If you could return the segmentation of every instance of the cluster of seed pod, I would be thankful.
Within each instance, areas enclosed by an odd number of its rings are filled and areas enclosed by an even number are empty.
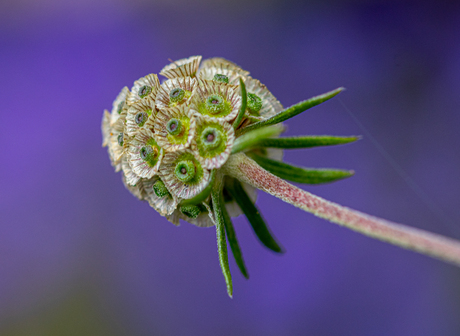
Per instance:
[[[222,58],[213,58],[202,61],[202,56],[194,56],[173,62],[161,70],[159,74],[167,78],[160,84],[157,74],[150,74],[135,81],[131,89],[124,87],[115,100],[111,111],[104,111],[102,122],[103,146],[107,146],[109,155],[115,171],[122,171],[124,184],[136,197],[147,202],[163,216],[177,226],[180,218],[198,226],[206,227],[214,225],[210,207],[210,196],[196,204],[185,201],[196,198],[210,183],[214,171],[223,166],[230,156],[238,129],[259,121],[269,118],[283,110],[282,105],[260,81],[249,76],[249,72],[244,70],[235,64]],[[240,79],[244,82],[246,90],[246,108],[241,119],[242,92],[240,86]],[[247,190],[253,199],[256,193]],[[239,214],[231,211],[229,206],[231,216]]]

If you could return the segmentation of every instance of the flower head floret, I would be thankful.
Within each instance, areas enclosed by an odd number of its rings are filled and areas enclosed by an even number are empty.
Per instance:
[[[139,79],[135,81],[127,98],[127,104],[131,105],[142,99],[152,99],[154,102],[160,86],[159,80],[157,74],[150,74],[146,76]]]
[[[197,71],[201,61],[202,56],[192,56],[192,57],[181,59],[176,61],[172,61],[169,65],[165,66],[159,73],[169,79],[180,77],[188,77],[186,76],[194,77]]]
[[[138,132],[141,127],[150,119],[154,120],[156,112],[154,99],[150,98],[142,99],[131,105],[129,107],[127,111],[126,122],[126,133],[131,137],[135,136]]]
[[[167,80],[160,86],[159,91],[156,98],[156,105],[158,109],[173,107],[184,104],[189,104],[192,95],[196,85],[198,81],[194,78],[188,77],[183,77],[179,78],[175,78]]]
[[[241,97],[238,88],[235,86],[215,82],[206,80],[200,80],[196,89],[196,92],[191,101],[191,107],[199,113],[199,114],[221,119],[230,122],[236,118],[241,104]]]

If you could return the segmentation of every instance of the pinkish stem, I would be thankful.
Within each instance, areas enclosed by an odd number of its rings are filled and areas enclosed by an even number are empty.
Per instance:
[[[236,154],[231,156],[223,168],[224,173],[240,180],[279,198],[284,201],[313,214],[366,235],[386,242],[449,262],[460,266],[460,241],[456,240],[415,228],[392,222],[365,214],[328,201],[301,189],[266,171],[250,158],[243,154]]]

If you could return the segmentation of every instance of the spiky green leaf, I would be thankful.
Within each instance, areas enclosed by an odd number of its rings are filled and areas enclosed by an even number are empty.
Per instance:
[[[234,143],[232,149],[232,154],[234,154],[257,145],[263,140],[278,135],[285,130],[282,125],[275,125],[273,126],[265,127],[251,131],[237,138]]]
[[[269,138],[261,139],[257,144],[257,146],[261,147],[282,148],[286,149],[307,148],[322,146],[329,146],[334,145],[345,144],[359,140],[361,138],[358,136],[331,136],[326,135],[322,136],[301,136],[295,137],[273,138]],[[245,136],[246,134],[242,136],[241,137]]]
[[[284,251],[277,242],[271,233],[268,227],[256,206],[255,206],[238,180],[233,180],[226,185],[227,189],[235,200],[247,218],[259,240],[268,248],[279,253]]]
[[[223,216],[225,227],[227,238],[231,248],[233,255],[238,266],[241,272],[246,279],[249,279],[249,277],[242,254],[236,235],[231,219],[222,200],[222,208]]]
[[[226,283],[227,288],[227,292],[230,298],[232,298],[233,290],[232,277],[230,271],[228,260],[227,244],[226,237],[224,219],[222,208],[221,199],[221,189],[214,188],[211,194],[213,207],[213,211],[216,225],[216,231],[218,251],[219,260],[220,264]]]
[[[336,89],[318,96],[313,97],[309,99],[296,104],[282,111],[268,119],[254,123],[238,130],[237,129],[236,135],[238,136],[252,130],[266,126],[273,125],[282,122],[295,116],[301,113],[310,108],[320,104],[332,98],[345,89],[341,87]]]
[[[318,184],[331,182],[349,177],[353,175],[353,171],[329,169],[311,169],[294,166],[286,163],[266,158],[256,154],[252,154],[250,157],[256,161],[259,165],[273,174],[279,177],[293,182],[309,184]]]

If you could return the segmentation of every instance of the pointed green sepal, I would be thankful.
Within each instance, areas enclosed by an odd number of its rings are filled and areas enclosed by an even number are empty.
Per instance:
[[[221,189],[214,188],[211,193],[212,199],[213,210],[216,227],[216,231],[218,251],[220,265],[225,279],[227,288],[227,292],[230,298],[232,298],[233,292],[232,276],[231,275],[228,260],[227,244],[226,237],[224,220],[221,201]]]
[[[273,126],[260,128],[244,134],[236,139],[233,145],[231,154],[234,154],[247,149],[255,146],[259,144],[263,140],[278,135],[284,131],[284,127],[281,125],[275,125]]]
[[[261,147],[282,148],[286,149],[307,148],[322,146],[329,146],[334,145],[345,144],[359,140],[362,137],[356,136],[349,136],[345,137],[341,136],[328,136],[303,136],[295,137],[273,138],[268,138],[260,140],[257,144],[257,146]]]
[[[227,238],[231,248],[233,255],[238,266],[241,272],[246,279],[249,279],[249,275],[246,268],[245,264],[239,244],[236,235],[231,219],[222,200],[222,210],[224,221]]]
[[[240,107],[239,112],[233,124],[233,128],[236,129],[240,124],[244,116],[246,110],[247,102],[247,93],[246,88],[244,82],[240,76],[239,81],[240,82],[241,98],[242,98]]]
[[[235,200],[247,218],[259,240],[268,248],[275,252],[280,253],[285,252],[273,236],[256,206],[255,206],[238,180],[233,180],[226,185],[227,189],[231,195]]]
[[[355,172],[344,170],[322,169],[308,169],[294,166],[278,161],[266,158],[256,154],[252,154],[249,156],[253,159],[262,167],[273,174],[279,177],[293,182],[309,184],[318,184],[331,182],[352,176]]]
[[[268,119],[254,123],[243,128],[238,130],[235,134],[238,136],[247,132],[251,130],[257,129],[262,127],[276,124],[282,122],[295,116],[301,113],[310,108],[320,104],[332,98],[344,90],[345,88],[341,87],[326,93],[311,98],[294,105],[282,111]]]

